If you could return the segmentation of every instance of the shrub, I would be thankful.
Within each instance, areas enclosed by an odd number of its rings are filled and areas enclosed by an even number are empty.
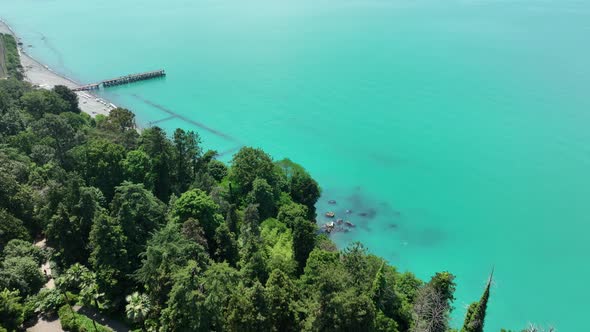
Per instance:
[[[58,289],[42,289],[36,297],[35,305],[38,310],[43,314],[47,316],[51,316],[57,312],[59,308],[66,304],[65,298]]]

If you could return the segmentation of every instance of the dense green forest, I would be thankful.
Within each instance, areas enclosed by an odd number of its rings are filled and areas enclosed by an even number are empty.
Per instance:
[[[137,130],[132,112],[118,107],[107,116],[92,117],[79,111],[77,95],[62,85],[50,90],[37,89],[15,78],[0,81],[0,323],[0,330],[19,330],[39,316],[58,316],[64,328],[71,331],[109,331],[72,307],[76,305],[86,307],[143,331],[449,331],[449,316],[453,308],[454,276],[447,272],[437,273],[425,283],[408,272],[399,272],[385,260],[369,253],[359,242],[339,251],[326,235],[320,233],[315,223],[315,204],[320,195],[320,187],[304,168],[289,160],[275,161],[261,149],[245,147],[235,154],[229,165],[217,160],[215,150],[205,150],[197,133],[178,129],[170,137],[159,127]],[[469,306],[461,332],[482,331],[490,291],[491,277],[480,299]],[[32,244],[46,238],[46,248]],[[43,286],[52,277],[56,288]],[[49,261],[50,273],[41,265]]]
[[[0,78],[3,78],[5,76],[9,76],[14,77],[18,79],[22,79],[22,66],[21,66],[17,48],[17,43],[15,39],[12,35],[0,33]]]

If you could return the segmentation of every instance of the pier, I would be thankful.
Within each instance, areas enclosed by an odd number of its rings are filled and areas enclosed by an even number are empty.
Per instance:
[[[72,89],[72,91],[85,91],[98,90],[100,85],[101,84],[97,83],[95,84],[91,84],[85,85]]]
[[[108,87],[126,84],[143,80],[146,80],[165,76],[166,74],[164,70],[158,70],[154,71],[146,72],[141,73],[128,75],[110,79],[104,80],[100,82],[85,85],[72,89],[74,91],[87,91],[100,89],[101,84],[104,88]]]

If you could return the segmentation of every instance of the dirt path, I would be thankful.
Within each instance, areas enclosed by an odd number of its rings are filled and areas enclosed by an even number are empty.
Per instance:
[[[26,331],[31,332],[62,332],[63,330],[60,322],[58,318],[50,319],[44,317],[40,317],[35,325],[27,329]],[[45,284],[44,288],[51,289],[55,289],[55,282],[52,276],[51,266],[48,260],[41,267],[41,271],[50,277],[46,284]],[[34,243],[34,245],[45,250],[46,246],[46,239],[42,239]]]
[[[50,278],[48,280],[44,287],[45,288],[50,289],[54,289],[55,287],[55,282],[52,273],[50,263],[51,262],[47,261],[41,265],[41,271]],[[46,249],[46,239],[41,239],[43,240],[36,241],[34,245],[42,249]]]
[[[74,306],[75,311],[88,317],[95,320],[98,323],[111,329],[115,332],[127,332],[132,330],[120,322],[116,320],[109,318],[97,311],[93,308],[82,307],[78,306]]]
[[[29,332],[60,332],[64,331],[58,318],[56,318],[53,320],[48,320],[47,318],[41,317],[34,326],[27,329],[26,331]]]

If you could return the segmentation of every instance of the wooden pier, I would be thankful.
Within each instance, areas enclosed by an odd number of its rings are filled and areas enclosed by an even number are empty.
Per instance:
[[[145,80],[164,76],[166,75],[164,70],[159,70],[155,71],[129,75],[116,78],[107,80],[101,82],[104,87],[108,87],[113,86],[125,84],[143,80]]]
[[[72,89],[74,91],[86,91],[95,90],[99,89],[102,84],[103,88],[130,83],[165,76],[166,74],[164,70],[156,70],[158,71],[153,71],[129,75],[105,80],[98,83],[94,83],[85,85]]]
[[[100,83],[95,83],[97,84],[91,84],[85,85],[72,89],[72,91],[84,91],[97,90],[99,89]]]

